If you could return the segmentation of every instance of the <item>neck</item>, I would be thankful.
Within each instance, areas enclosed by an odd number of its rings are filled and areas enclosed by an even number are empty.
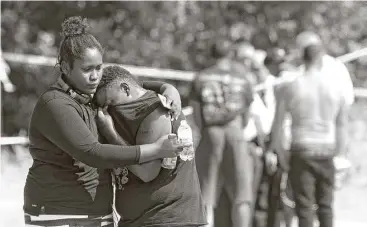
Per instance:
[[[305,69],[308,71],[317,70],[321,69],[322,65],[322,63],[321,58],[319,59],[317,59],[311,62],[305,63]]]
[[[62,74],[61,77],[64,82],[73,90],[79,94],[83,95],[87,95],[93,97],[93,94],[85,94],[79,90],[75,88],[66,76],[65,74]]]

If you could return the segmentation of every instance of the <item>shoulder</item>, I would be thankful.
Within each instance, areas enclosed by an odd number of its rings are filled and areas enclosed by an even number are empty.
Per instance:
[[[50,89],[41,95],[35,107],[34,112],[33,114],[37,114],[39,112],[53,112],[66,113],[71,110],[76,110],[80,108],[80,104],[79,104],[72,98],[66,94],[60,91],[56,90]]]
[[[61,91],[54,89],[49,89],[40,96],[39,100],[42,104],[46,104],[50,102],[68,103],[73,104],[73,103],[77,104],[74,99],[73,99],[68,95],[64,93]]]
[[[67,119],[71,121],[72,119],[76,119],[80,116],[82,116],[82,111],[79,105],[70,97],[66,95],[62,94],[62,92],[54,90],[50,90],[42,94],[39,99],[32,113],[30,124],[30,129],[36,129],[47,128],[52,125],[57,124],[62,124],[63,120]]]
[[[323,63],[326,68],[327,66],[327,69],[333,70],[333,72],[340,74],[345,74],[349,75],[348,69],[347,68],[345,64],[341,61],[340,60],[329,55],[325,55],[323,58]]]
[[[162,136],[171,133],[172,129],[172,124],[167,110],[163,106],[159,106],[146,117],[144,119],[141,123],[138,130],[136,138],[138,144],[145,143],[153,142],[155,141]]]
[[[300,77],[295,77],[290,80],[285,81],[281,84],[277,86],[276,90],[276,94],[277,100],[282,99],[285,101],[288,101],[293,95],[293,91],[297,90],[297,87],[299,83],[303,83],[299,81],[302,78]]]

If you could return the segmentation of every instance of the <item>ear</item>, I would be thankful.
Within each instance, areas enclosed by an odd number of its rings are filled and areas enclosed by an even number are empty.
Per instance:
[[[121,89],[124,89],[128,97],[129,95],[130,97],[130,88],[128,84],[126,83],[121,83],[120,86]]]
[[[65,75],[69,75],[71,70],[70,66],[67,62],[63,61],[62,61],[60,65],[62,71]]]

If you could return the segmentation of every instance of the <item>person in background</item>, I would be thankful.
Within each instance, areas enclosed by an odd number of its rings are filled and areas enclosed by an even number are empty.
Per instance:
[[[254,219],[254,227],[259,227],[263,226],[272,227],[276,227],[281,225],[282,219],[284,214],[285,223],[286,227],[291,226],[290,223],[292,215],[287,206],[283,204],[281,197],[281,193],[285,193],[285,191],[289,194],[289,188],[282,180],[287,169],[287,161],[285,152],[279,152],[279,156],[276,157],[281,160],[280,164],[275,172],[269,170],[266,165],[267,145],[271,127],[275,113],[275,108],[277,89],[279,89],[279,85],[274,84],[275,78],[279,78],[283,74],[282,65],[285,61],[285,55],[284,50],[277,48],[273,48],[268,51],[264,61],[264,66],[267,69],[262,69],[263,72],[267,72],[270,76],[271,80],[268,86],[272,88],[271,92],[273,99],[274,109],[271,109],[271,113],[267,108],[270,117],[268,118],[270,123],[267,133],[265,135],[265,139],[262,151],[259,156],[256,163],[258,166],[258,174],[257,176],[259,181],[256,188],[256,197]],[[260,119],[264,120],[264,117]]]
[[[263,148],[264,146],[263,141],[264,143],[265,138],[270,132],[271,127],[274,116],[275,110],[275,97],[273,83],[274,85],[275,78],[264,64],[264,57],[262,52],[257,50],[253,52],[252,57],[251,71],[254,79],[254,86],[261,87],[254,95],[254,100],[250,107],[250,115],[248,124],[244,130],[244,135],[247,141],[252,141],[258,146]]]
[[[347,144],[347,133],[348,113],[352,99],[350,93],[340,81],[347,82],[346,74],[342,74],[332,69],[330,63],[338,70],[342,70],[342,66],[325,54],[322,44],[318,36],[302,33],[297,37],[297,41],[303,49],[302,59],[304,63],[301,67],[296,78],[284,86],[277,104],[276,113],[271,135],[271,143],[269,148],[267,164],[275,167],[280,161],[272,151],[280,151],[283,125],[285,116],[288,112],[292,117],[291,130],[290,165],[289,175],[296,206],[296,213],[298,217],[300,227],[310,227],[314,225],[314,201],[318,207],[317,216],[321,227],[333,227],[333,200],[335,169],[333,159],[337,155],[345,151]],[[332,84],[332,80],[338,81]]]
[[[354,101],[354,95],[353,84],[349,74],[348,70],[344,64],[335,58],[327,54],[325,50],[321,54],[321,70],[323,71],[323,75],[329,75],[329,81],[330,85],[340,86],[342,87],[341,92],[345,98],[348,105],[352,105]],[[298,52],[298,58],[293,56],[293,60],[301,59],[301,64],[305,48],[312,44],[319,45],[322,49],[324,46],[319,35],[311,31],[303,31],[296,37],[296,47],[297,45],[296,56]],[[283,91],[282,92],[284,86],[291,82],[300,75],[301,75],[306,65],[302,64],[297,68],[293,67],[283,67],[290,65],[285,62],[281,64],[283,69],[280,72],[280,77],[283,83],[276,86],[277,99],[282,99]],[[291,141],[291,122],[290,117],[287,116],[283,124],[284,129],[281,133],[285,133],[282,138],[282,147],[279,147],[279,151],[283,149],[288,150],[290,149]],[[346,158],[346,153],[348,149],[346,148],[333,159],[335,167],[337,170],[346,166],[350,166],[350,162]],[[271,152],[267,155],[268,159],[268,166],[274,166],[276,158]],[[281,160],[284,160],[284,154],[278,152],[278,157],[283,157]],[[336,187],[339,183],[340,178],[336,178]],[[286,211],[286,215],[290,217],[289,213],[293,213]],[[291,188],[288,184],[287,191],[290,194],[288,189]],[[343,162],[343,166],[339,164]]]
[[[324,73],[331,76],[330,83],[339,86],[343,87],[342,92],[346,99],[348,105],[352,105],[354,101],[354,92],[352,80],[348,70],[346,66],[342,62],[331,56],[324,50],[321,57],[322,64],[321,69]],[[297,36],[296,41],[297,46],[300,54],[303,55],[305,48],[311,45],[318,45],[322,48],[325,49],[320,36],[314,32],[310,31],[303,31]],[[302,71],[305,66],[304,64],[299,67]]]
[[[274,112],[271,107],[276,104],[274,102],[270,104],[270,110],[265,103],[269,103],[269,95],[273,92],[272,88],[273,85],[271,80],[273,76],[270,75],[270,73],[264,64],[264,59],[268,58],[267,53],[265,57],[260,55],[259,51],[255,51],[253,58],[252,70],[255,76],[256,86],[262,89],[255,93],[254,101],[251,106],[251,113],[249,123],[244,130],[244,134],[252,149],[254,168],[254,181],[253,185],[254,191],[254,204],[252,226],[257,227],[266,226],[266,219],[267,191],[268,187],[263,186],[268,186],[266,177],[266,171],[264,171],[263,156],[267,136],[270,131],[272,122],[274,116]]]
[[[41,95],[33,111],[29,128],[29,145],[30,153],[33,159],[33,164],[29,169],[24,189],[24,209],[26,226],[113,226],[112,217],[112,202],[113,194],[111,173],[110,169],[133,164],[138,164],[166,157],[175,157],[183,148],[189,146],[178,143],[176,138],[169,139],[167,134],[156,141],[148,144],[132,146],[103,144],[102,138],[99,134],[96,122],[97,110],[91,102],[101,78],[103,61],[103,48],[96,38],[87,31],[87,20],[80,17],[69,17],[62,24],[62,39],[59,50],[58,61],[60,65],[61,74],[56,83]],[[162,88],[164,94],[172,98],[175,102],[180,103],[179,95],[175,87],[159,84],[153,83],[150,87],[158,90]],[[108,122],[103,116],[99,116],[99,120],[104,123]],[[110,124],[101,124],[103,127]]]
[[[200,72],[196,77],[193,83],[192,96],[192,106],[194,107],[195,121],[201,125],[201,131],[202,137],[196,152],[197,160],[197,166],[204,204],[206,206],[208,226],[214,226],[214,210],[216,207],[218,198],[221,193],[223,186],[227,193],[230,203],[230,209],[232,225],[236,227],[246,227],[250,226],[251,219],[252,193],[252,169],[251,160],[247,149],[246,142],[243,138],[242,133],[243,128],[247,123],[248,111],[253,99],[253,94],[250,82],[244,77],[243,72],[246,71],[242,62],[232,60],[230,56],[230,47],[227,51],[223,51],[216,64]],[[225,226],[232,226],[229,224]]]
[[[202,226],[206,225],[204,207],[202,201],[200,187],[194,158],[189,160],[179,158],[172,169],[162,168],[162,159],[155,160],[138,165],[133,165],[122,168],[114,169],[114,175],[116,180],[115,201],[116,210],[122,217],[119,222],[119,227],[134,227],[151,226],[172,227]],[[119,66],[108,66],[103,69],[103,75],[95,96],[99,106],[108,106],[108,112],[112,118],[116,129],[115,136],[110,142],[121,144],[137,145],[153,142],[164,134],[176,133],[182,121],[186,121],[185,116],[181,113],[176,120],[172,121],[167,109],[162,105],[161,100],[156,92],[147,90],[141,87],[141,83],[126,70]]]

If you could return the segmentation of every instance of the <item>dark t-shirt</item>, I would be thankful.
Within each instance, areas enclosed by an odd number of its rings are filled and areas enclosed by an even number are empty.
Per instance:
[[[32,215],[45,214],[88,215],[104,215],[112,213],[111,203],[113,195],[111,173],[110,169],[121,166],[138,163],[138,147],[127,147],[123,148],[119,146],[100,143],[95,119],[97,111],[87,104],[81,104],[57,87],[46,92],[39,98],[32,115],[29,132],[30,146],[30,153],[33,159],[33,164],[29,170],[24,191],[24,211]]]
[[[172,170],[162,168],[157,178],[150,182],[145,183],[132,173],[125,170],[125,174],[116,177],[117,184],[116,191],[116,208],[118,212],[122,217],[119,223],[119,227],[137,227],[158,226],[163,227],[186,226],[198,226],[206,224],[199,183],[196,169],[195,160],[185,162],[179,159],[176,168]],[[157,108],[161,107],[160,99],[158,98],[156,93],[148,91],[145,95],[133,103],[111,107],[109,112],[114,120],[116,129],[125,140],[134,144],[139,127],[145,118]],[[173,132],[176,132],[181,120],[185,119],[182,113],[177,121],[173,121]],[[127,172],[127,182],[117,178],[126,176]]]
[[[238,66],[238,63],[228,61],[228,68],[225,68],[215,65],[199,73],[196,77],[193,83],[191,95],[192,99],[200,102],[201,114],[204,126],[217,125],[222,125],[228,123],[241,114],[247,114],[249,107],[253,100],[253,91],[250,83],[246,78],[246,72],[243,68]]]

